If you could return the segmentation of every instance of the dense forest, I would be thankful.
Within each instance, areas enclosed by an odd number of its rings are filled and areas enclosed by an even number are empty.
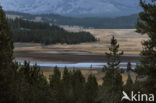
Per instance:
[[[85,17],[81,18],[75,17],[71,17],[63,16],[55,14],[39,14],[41,15],[28,14],[16,12],[7,11],[6,13],[9,15],[17,15],[23,19],[35,21],[36,17],[40,17],[41,19],[41,21],[53,24],[60,25],[79,26],[86,28],[92,27],[91,28],[109,29],[134,29],[136,24],[138,15],[137,14],[133,14],[128,16],[112,17],[113,18],[109,17],[110,18],[106,17]]]
[[[123,51],[119,51],[119,45],[115,37],[112,37],[111,42],[108,53],[105,54],[108,60],[107,65],[103,68],[103,72],[106,72],[103,78],[102,85],[98,85],[96,79],[95,75],[90,74],[86,81],[80,70],[69,70],[65,67],[63,73],[60,72],[59,68],[55,67],[54,72],[49,78],[45,78],[39,67],[37,65],[31,66],[26,61],[23,66],[13,61],[14,57],[13,56],[13,42],[11,38],[11,32],[4,12],[0,6],[0,103],[155,103],[156,87],[156,48],[156,38],[155,34],[156,34],[155,28],[156,22],[156,0],[149,3],[144,2],[144,0],[140,0],[140,4],[144,11],[139,14],[139,19],[136,26],[138,33],[144,34],[146,33],[148,35],[149,39],[142,42],[143,48],[140,55],[141,57],[140,64],[133,71],[129,62],[127,68],[128,79],[124,85],[122,76],[123,70],[119,69],[120,67],[120,58],[123,54]],[[132,81],[131,74],[132,72],[137,74],[136,79]],[[124,97],[129,97],[128,99],[122,98],[124,93]]]
[[[86,42],[95,42],[96,40],[96,39],[93,35],[88,32],[70,32],[66,31],[63,29],[55,25],[49,25],[48,23],[36,22],[26,20],[18,19],[18,18],[14,20],[8,19],[10,26],[11,24],[11,29],[13,34],[12,37],[15,42],[30,42],[41,43],[45,45],[52,44],[60,43],[62,44],[66,43],[67,44],[76,44]]]

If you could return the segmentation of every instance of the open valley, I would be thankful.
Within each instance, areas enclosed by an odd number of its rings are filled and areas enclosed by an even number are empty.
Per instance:
[[[87,68],[94,65],[94,63],[103,63],[107,61],[105,57],[105,52],[109,52],[108,51],[110,44],[110,40],[113,35],[117,38],[118,42],[120,45],[120,50],[124,50],[124,54],[121,59],[121,62],[125,63],[128,62],[138,63],[139,59],[140,59],[139,54],[142,49],[141,41],[146,40],[148,36],[146,36],[136,33],[134,29],[84,29],[76,27],[68,27],[64,27],[66,30],[76,32],[74,31],[79,31],[84,30],[82,31],[87,31],[93,34],[98,40],[97,42],[89,43],[73,44],[75,45],[59,44],[48,45],[46,46],[41,44],[35,43],[14,43],[15,47],[14,51],[15,51],[14,55],[15,55],[17,61],[22,62],[25,60],[29,61],[33,64],[37,63],[41,66],[47,66],[47,67],[51,66],[55,66],[55,64],[59,65],[60,67],[69,66],[66,64],[76,64],[72,66],[75,67],[87,67]],[[93,67],[97,67],[99,66],[95,66]],[[136,64],[133,65],[136,66]]]

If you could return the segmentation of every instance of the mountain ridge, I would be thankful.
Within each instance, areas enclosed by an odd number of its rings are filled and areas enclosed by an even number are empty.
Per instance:
[[[64,16],[56,14],[44,14],[36,15],[23,13],[15,12],[6,12],[8,18],[15,19],[16,17],[19,18],[28,20],[32,21],[41,22],[45,22],[50,24],[61,25],[76,26],[80,26],[86,28],[94,28],[111,29],[131,29],[135,28],[135,25],[137,20],[138,14],[134,14],[127,16],[123,16],[111,18],[101,17],[90,17],[78,18],[66,16]]]
[[[15,11],[27,13],[36,14],[41,14],[46,13],[44,14],[51,13],[63,15],[70,16],[82,16],[87,15],[91,16],[92,15],[97,16],[95,15],[108,16],[118,16],[129,15],[134,13],[138,13],[140,11],[139,2],[140,1],[134,0],[96,0],[76,0],[78,1],[72,0],[67,0],[69,1],[61,0],[22,0],[0,0],[0,4],[3,6],[4,10],[11,11],[9,10]]]

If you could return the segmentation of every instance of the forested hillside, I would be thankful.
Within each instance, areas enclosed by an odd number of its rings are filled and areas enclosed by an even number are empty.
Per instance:
[[[12,31],[13,35],[12,36],[14,41],[17,42],[30,42],[41,43],[46,45],[51,44],[61,43],[62,45],[63,43],[70,44],[75,44],[85,42],[92,42],[96,41],[96,39],[93,35],[88,32],[75,32],[77,33],[72,32],[68,32],[61,28],[55,25],[50,25],[46,23],[39,22],[35,22],[26,20],[18,19],[13,20],[9,19],[9,23],[11,26]]]
[[[136,23],[137,21],[138,15],[136,14],[131,15],[127,16],[122,16],[113,18],[109,17],[111,18],[101,17],[88,17],[82,18],[70,17],[64,16],[53,14],[45,14],[35,15],[22,13],[14,12],[6,12],[8,16],[9,15],[14,15],[18,16],[23,19],[31,20],[36,21],[36,18],[40,18],[40,22],[41,21],[53,24],[60,25],[64,25],[75,26],[75,25],[84,27],[85,28],[91,27],[96,28],[109,29],[107,28],[112,29],[130,29],[135,28]]]

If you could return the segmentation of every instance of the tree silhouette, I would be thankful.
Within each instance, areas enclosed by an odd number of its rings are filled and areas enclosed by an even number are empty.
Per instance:
[[[155,80],[156,76],[156,29],[155,31],[156,23],[156,1],[154,0],[149,0],[150,2],[144,0],[140,0],[140,4],[143,10],[140,14],[139,12],[139,18],[136,26],[137,32],[142,34],[143,35],[148,35],[149,39],[142,42],[143,48],[143,49],[140,55],[141,57],[141,63],[139,67],[137,68],[137,72],[140,76],[142,75],[147,77],[145,85],[143,85],[146,90],[146,92],[153,93],[156,95],[156,84]]]
[[[111,40],[111,45],[109,49],[110,53],[106,53],[107,60],[108,58],[107,66],[104,67],[105,72],[106,72],[104,77],[103,80],[102,88],[101,93],[99,99],[102,103],[106,103],[104,102],[107,101],[107,103],[114,103],[119,101],[121,96],[122,90],[122,78],[119,65],[120,63],[120,56],[123,55],[123,51],[121,52],[119,52],[119,43],[118,45],[117,41],[114,36],[113,36]]]

